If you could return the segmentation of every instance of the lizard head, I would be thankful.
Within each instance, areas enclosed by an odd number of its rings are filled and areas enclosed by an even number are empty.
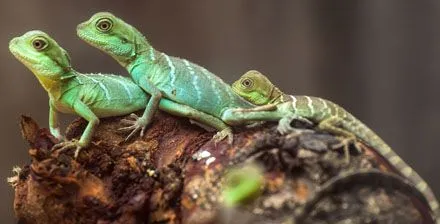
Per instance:
[[[276,88],[270,81],[269,79],[259,72],[255,70],[250,70],[240,77],[240,79],[236,81],[232,84],[232,88],[235,93],[242,97],[246,100],[256,105],[264,105],[270,103],[272,99],[273,92]]]
[[[135,59],[137,55],[146,52],[147,48],[151,47],[143,35],[138,30],[112,14],[107,12],[100,12],[95,14],[88,20],[82,23],[77,26],[77,36],[92,46],[98,48],[111,56],[123,66],[125,67]]]
[[[48,87],[55,82],[63,78],[71,69],[70,58],[66,51],[57,44],[58,43],[48,35],[42,31],[34,30],[26,33],[21,36],[13,38],[10,42],[9,45],[10,52],[29,69],[34,73],[43,85],[43,86]]]

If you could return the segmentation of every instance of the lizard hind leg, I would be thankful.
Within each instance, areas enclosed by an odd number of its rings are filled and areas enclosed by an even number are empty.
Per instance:
[[[324,131],[325,131],[329,132],[333,134],[340,135],[342,138],[340,143],[334,146],[334,148],[338,148],[343,147],[345,159],[346,164],[349,164],[350,160],[350,154],[349,145],[354,144],[357,150],[360,151],[361,147],[360,146],[357,142],[356,140],[356,136],[352,133],[342,128],[338,127],[342,122],[342,119],[338,117],[334,116],[324,120],[319,123],[318,128]]]
[[[280,134],[284,135],[294,132],[292,133],[300,134],[305,133],[309,133],[313,132],[312,130],[295,128],[291,126],[291,122],[294,120],[298,120],[308,124],[311,125],[314,123],[305,118],[297,116],[293,114],[288,114],[290,115],[285,116],[281,119],[280,119],[278,124],[277,129]]]

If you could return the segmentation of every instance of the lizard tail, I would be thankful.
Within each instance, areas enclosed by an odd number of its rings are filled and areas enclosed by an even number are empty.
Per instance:
[[[419,191],[423,193],[427,200],[430,208],[435,217],[437,223],[440,223],[440,212],[439,203],[434,194],[432,190],[419,174],[418,174],[407,164],[376,134],[364,124],[353,116],[354,115],[349,114],[346,119],[352,121],[347,124],[353,124],[345,127],[348,130],[353,133],[358,133],[357,137],[364,141],[378,152],[379,156],[383,157],[398,173],[411,181]]]

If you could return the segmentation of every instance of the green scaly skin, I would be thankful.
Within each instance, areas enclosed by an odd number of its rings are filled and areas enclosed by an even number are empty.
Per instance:
[[[232,88],[239,95],[257,105],[263,105],[259,108],[255,108],[237,111],[236,113],[247,113],[249,119],[260,120],[278,120],[277,114],[284,114],[284,118],[280,119],[279,128],[282,132],[291,131],[290,123],[293,119],[304,118],[312,121],[318,123],[318,128],[333,133],[353,139],[357,137],[365,142],[373,148],[396,169],[399,174],[407,178],[413,182],[416,188],[421,191],[429,202],[429,205],[436,218],[440,217],[439,204],[433,192],[424,180],[408,165],[375,133],[359,120],[341,107],[332,102],[321,98],[306,96],[294,96],[285,94],[272,84],[269,79],[257,71],[253,70],[243,75],[240,79],[233,83]],[[260,112],[265,110],[275,110],[265,114]]]
[[[94,15],[88,20],[78,25],[77,34],[84,41],[110,55],[129,72],[133,80],[137,84],[146,92],[152,96],[142,117],[135,121],[136,125],[131,127],[135,133],[150,123],[152,116],[157,109],[157,104],[161,99],[166,98],[180,105],[187,105],[203,113],[195,120],[221,131],[215,136],[215,140],[220,140],[228,135],[229,142],[232,142],[232,132],[228,125],[237,125],[245,122],[244,118],[232,116],[233,108],[251,108],[255,106],[233,93],[229,85],[213,74],[202,67],[186,60],[169,56],[153,48],[146,39],[137,29],[111,14],[106,12],[101,12]]]
[[[86,75],[78,72],[71,68],[70,59],[66,51],[58,45],[58,43],[42,31],[29,31],[23,35],[12,39],[9,44],[9,48],[12,54],[28,68],[32,71],[49,95],[49,123],[50,131],[54,136],[60,140],[64,139],[60,132],[58,124],[58,112],[73,114],[77,114],[87,120],[88,124],[79,141],[74,141],[61,143],[59,146],[67,148],[76,148],[75,156],[77,156],[80,149],[88,146],[91,141],[94,130],[99,123],[99,118],[104,117],[115,116],[127,114],[144,108],[148,99],[141,89],[127,78],[112,75],[90,74]]]
[[[83,74],[72,69],[69,56],[65,50],[58,45],[58,43],[45,33],[41,31],[30,31],[21,36],[14,38],[10,41],[9,48],[14,56],[33,72],[43,87],[48,92],[49,98],[49,123],[50,131],[54,136],[60,140],[64,139],[60,132],[58,124],[58,112],[76,114],[87,120],[88,124],[79,141],[63,142],[56,147],[72,148],[76,148],[75,158],[77,156],[80,149],[88,146],[91,141],[95,127],[99,124],[99,118],[125,115],[144,108],[147,103],[149,98],[143,90],[129,79],[125,77],[107,74]],[[179,111],[174,115],[190,117],[197,116],[200,113],[187,106],[179,106]],[[167,111],[176,105],[172,102],[165,99],[160,102],[159,107]],[[120,122],[124,124],[132,124],[131,120],[124,119]]]

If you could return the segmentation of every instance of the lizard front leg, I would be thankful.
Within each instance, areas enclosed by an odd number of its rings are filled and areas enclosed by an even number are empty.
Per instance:
[[[272,106],[264,106],[248,109],[237,108],[229,109],[224,112],[222,116],[222,120],[231,125],[236,125],[251,121],[279,121],[277,129],[281,134],[286,134],[290,132],[297,132],[299,133],[307,131],[291,127],[291,122],[296,119],[302,121],[306,123],[312,124],[312,122],[305,118],[297,115],[289,110],[286,110],[282,107],[276,107],[275,111]]]
[[[74,148],[75,149],[75,153],[74,155],[76,159],[81,149],[88,146],[90,144],[94,131],[96,127],[99,123],[99,119],[87,105],[80,101],[76,101],[73,106],[73,108],[76,114],[77,114],[89,122],[85,129],[79,141],[78,140],[74,140],[67,142],[63,142],[58,144],[54,146],[54,149],[61,150],[65,150]]]
[[[159,108],[164,111],[177,116],[184,117],[191,119],[219,130],[219,131],[213,138],[214,142],[218,142],[222,140],[227,137],[230,144],[233,142],[233,136],[232,129],[224,122],[221,119],[195,109],[186,105],[180,104],[165,98],[161,98],[159,105]]]
[[[283,113],[281,113],[277,110],[269,111],[255,111],[239,108],[228,108],[222,113],[222,117],[221,120],[230,125],[238,125],[243,124],[250,121],[277,121],[284,117]]]
[[[250,112],[267,111],[273,111],[277,109],[277,104],[267,104],[265,105],[258,106],[251,108],[236,108],[235,111],[238,112]]]
[[[151,95],[151,97],[147,104],[142,117],[139,117],[135,114],[131,114],[130,116],[134,120],[128,120],[126,119],[122,121],[130,126],[118,129],[122,131],[132,130],[130,134],[126,137],[125,141],[126,140],[130,139],[133,135],[139,131],[141,131],[140,135],[143,136],[147,125],[151,123],[153,116],[157,109],[160,101],[162,97],[160,90],[150,81],[145,77],[139,79],[140,80],[138,85],[147,93]]]
[[[60,141],[64,141],[64,137],[61,133],[59,128],[58,119],[58,113],[54,108],[52,100],[49,100],[49,125],[50,133],[56,138]]]

